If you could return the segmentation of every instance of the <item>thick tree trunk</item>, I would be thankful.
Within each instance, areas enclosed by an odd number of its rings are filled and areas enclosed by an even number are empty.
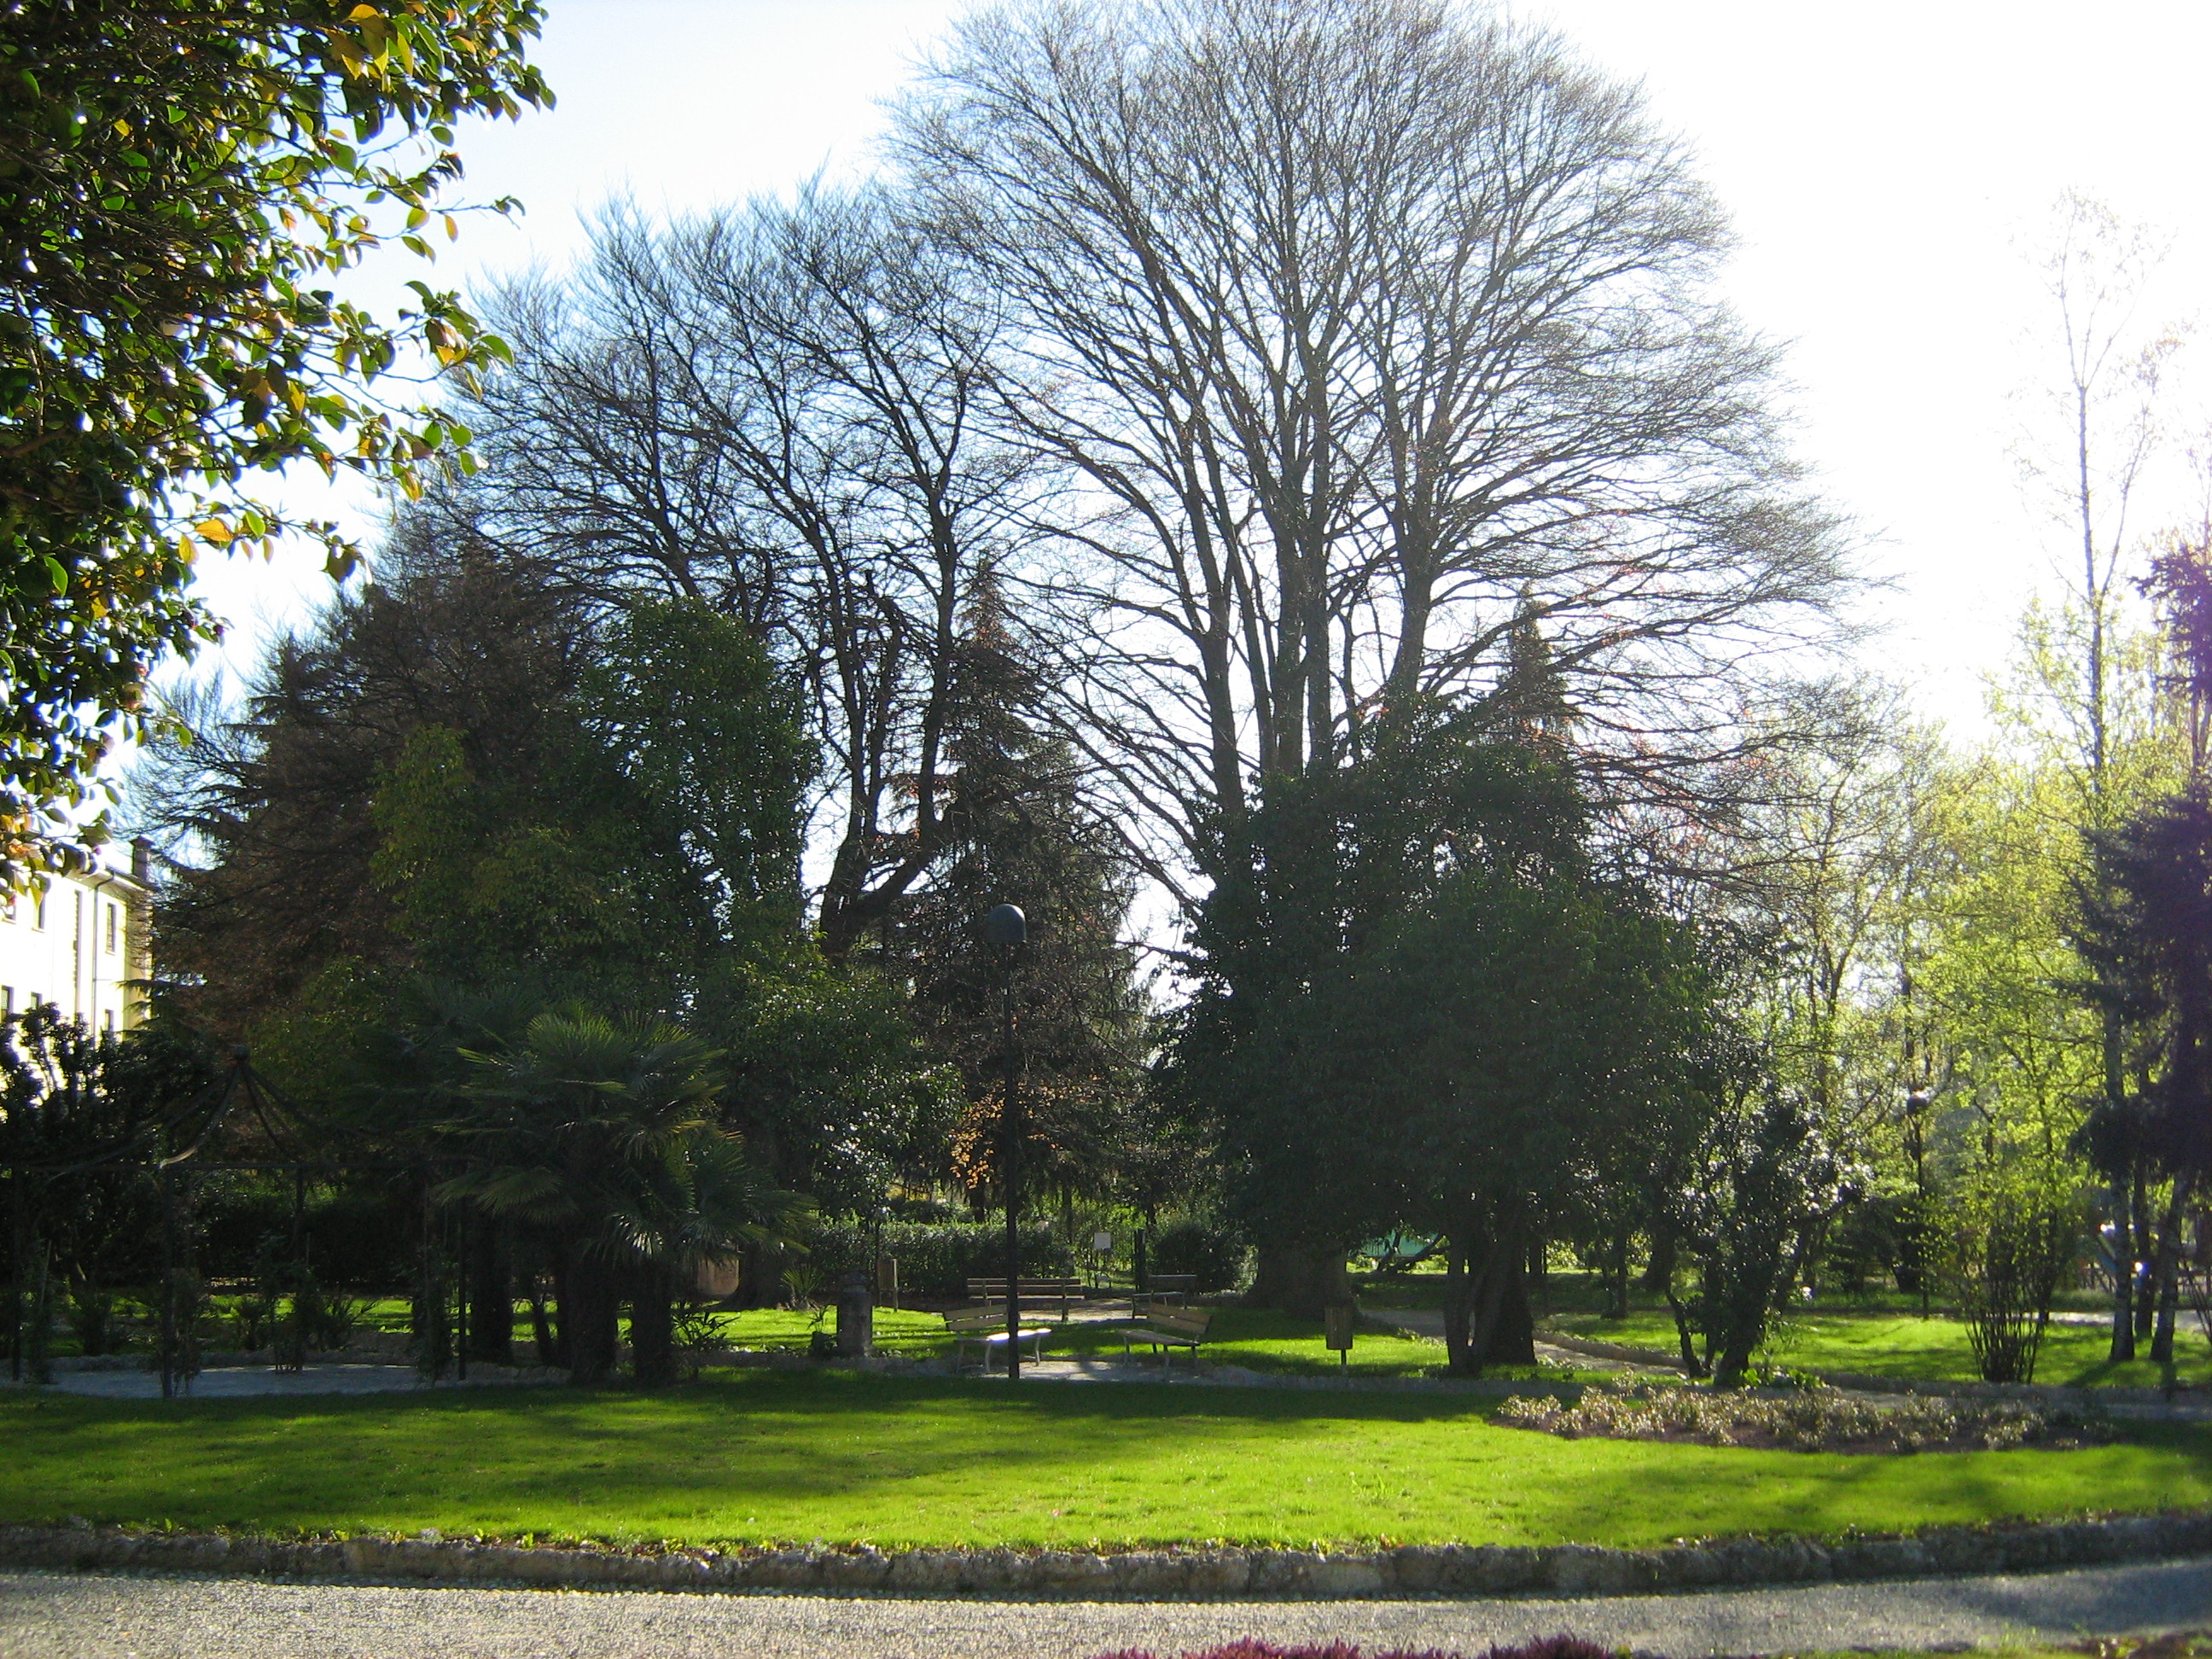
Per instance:
[[[1517,1200],[1491,1206],[1469,1206],[1456,1220],[1448,1238],[1445,1300],[1445,1335],[1449,1369],[1455,1375],[1475,1376],[1492,1365],[1534,1365],[1534,1323],[1528,1299],[1525,1212]]]
[[[1641,1288],[1651,1294],[1665,1294],[1672,1285],[1677,1260],[1678,1240],[1670,1229],[1658,1228],[1652,1232],[1650,1257],[1640,1282]]]
[[[573,1256],[568,1272],[568,1295],[562,1306],[562,1333],[568,1354],[571,1381],[579,1386],[599,1386],[606,1383],[616,1370],[618,1344],[618,1288],[609,1264],[580,1250]]]
[[[665,1388],[677,1381],[673,1333],[673,1291],[669,1273],[657,1264],[647,1263],[636,1269],[633,1277],[631,1332],[633,1370],[636,1382],[643,1388]]]
[[[1499,1261],[1500,1284],[1495,1321],[1480,1361],[1486,1367],[1507,1366],[1529,1367],[1534,1365],[1534,1323],[1524,1251],[1516,1242]]]
[[[1346,1269],[1345,1254],[1341,1249],[1265,1243],[1258,1249],[1255,1278],[1244,1299],[1249,1306],[1275,1309],[1301,1318],[1321,1319],[1327,1306],[1352,1303],[1357,1298]]]

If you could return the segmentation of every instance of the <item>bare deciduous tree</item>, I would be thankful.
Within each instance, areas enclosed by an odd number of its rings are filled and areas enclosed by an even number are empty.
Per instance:
[[[1438,703],[1514,708],[1516,665],[1534,659],[1572,715],[1589,778],[1625,829],[1679,807],[1684,784],[1729,746],[1759,654],[1820,631],[1844,582],[1832,523],[1801,493],[1770,410],[1772,361],[1711,294],[1726,230],[1678,146],[1651,125],[1636,94],[1582,70],[1553,39],[1418,0],[1141,0],[1108,9],[1042,0],[970,17],[899,112],[896,150],[933,226],[1006,309],[997,387],[1011,430],[1069,480],[1048,520],[1066,556],[1030,574],[1038,601],[1058,614],[1066,725],[1155,836],[1138,851],[1191,904],[1255,883],[1286,849],[1258,845],[1279,788],[1356,767]],[[1326,1291],[1328,1267],[1280,1244],[1261,1257],[1294,1303]],[[1194,963],[1235,1003],[1228,959]],[[1510,1258],[1525,1242],[1509,1229],[1477,1247]]]
[[[1740,674],[1759,652],[1812,630],[1842,581],[1831,523],[1800,495],[1768,408],[1771,362],[1709,291],[1726,232],[1678,147],[1650,126],[1636,94],[1582,70],[1551,38],[1463,18],[1422,0],[1156,0],[1108,9],[1048,3],[971,18],[902,111],[897,148],[937,225],[1009,311],[1000,386],[1016,431],[1073,478],[1051,526],[1073,551],[1044,590],[1066,621],[1068,725],[1164,836],[1155,872],[1218,881],[1242,818],[1268,779],[1344,767],[1423,699],[1478,696],[1501,684],[1516,628],[1540,628],[1596,760],[1621,781],[1669,787],[1669,766],[1734,719]]]
[[[913,885],[939,851],[945,715],[960,606],[1008,541],[1006,501],[1023,476],[1013,453],[978,430],[976,414],[994,327],[928,240],[902,223],[881,194],[805,191],[793,206],[765,201],[656,231],[618,207],[600,225],[590,262],[566,283],[539,278],[512,288],[497,310],[519,359],[470,411],[489,465],[459,502],[478,533],[495,536],[600,599],[646,586],[703,598],[748,623],[808,686],[828,766],[816,827],[830,850],[818,917],[827,949],[842,956]]]

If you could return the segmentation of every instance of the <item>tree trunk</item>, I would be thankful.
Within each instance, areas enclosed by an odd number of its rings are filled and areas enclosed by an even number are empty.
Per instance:
[[[532,1322],[536,1361],[540,1366],[559,1366],[562,1362],[542,1280],[533,1280],[530,1297]]]
[[[513,1364],[514,1303],[509,1250],[501,1226],[488,1218],[472,1218],[469,1224],[474,1229],[470,1274],[467,1358],[504,1365]]]
[[[1534,1342],[1534,1322],[1526,1267],[1526,1253],[1516,1243],[1500,1253],[1498,1266],[1502,1275],[1495,1321],[1480,1360],[1483,1366],[1533,1367],[1536,1362]]]
[[[673,1291],[669,1273],[657,1263],[640,1265],[633,1275],[631,1334],[633,1371],[637,1382],[644,1388],[665,1388],[677,1381],[673,1326]]]
[[[2146,1174],[2139,1170],[2136,1183],[2136,1240],[2133,1259],[2145,1262],[2148,1279],[2137,1282],[2135,1291],[2135,1335],[2139,1341],[2150,1336],[2154,1312],[2154,1277],[2157,1250],[2151,1196],[2151,1184]]]
[[[1448,1369],[1453,1375],[1471,1375],[1478,1368],[1473,1362],[1469,1343],[1471,1298],[1467,1271],[1466,1231],[1456,1225],[1447,1239],[1445,1283],[1443,1304]]]
[[[573,1328],[571,1255],[565,1241],[556,1241],[553,1247],[551,1274],[554,1302],[550,1363],[564,1370],[572,1367],[569,1338]]]
[[[1650,1257],[1640,1282],[1641,1288],[1650,1294],[1665,1294],[1671,1286],[1674,1274],[1679,1241],[1670,1228],[1658,1227],[1652,1232]]]
[[[562,1334],[568,1351],[572,1382],[580,1386],[602,1386],[611,1377],[617,1365],[618,1342],[618,1300],[615,1275],[607,1263],[580,1249],[568,1263],[567,1294],[561,1309]]]
[[[1243,1299],[1248,1306],[1275,1309],[1301,1318],[1321,1320],[1327,1306],[1356,1302],[1342,1249],[1265,1243],[1259,1248],[1254,1283]]]
[[[1476,1376],[1491,1365],[1534,1365],[1534,1325],[1528,1302],[1524,1212],[1519,1204],[1510,1202],[1493,1206],[1470,1206],[1457,1218],[1448,1239],[1445,1329],[1449,1370],[1455,1375]]]
[[[2112,1239],[2115,1288],[2108,1360],[2112,1363],[2132,1361],[2136,1357],[2133,1299],[2135,1237],[2133,1224],[2134,1208],[2130,1178],[2124,1174],[2118,1184]]]
[[[1625,1321],[1629,1312],[1631,1238],[1628,1230],[1623,1228],[1616,1232],[1609,1245],[1606,1317]]]
[[[2154,1362],[2168,1366],[2173,1363],[2181,1236],[2191,1183],[2185,1176],[2176,1180],[2162,1220],[2153,1260],[2154,1266],[2155,1318],[2149,1358]]]

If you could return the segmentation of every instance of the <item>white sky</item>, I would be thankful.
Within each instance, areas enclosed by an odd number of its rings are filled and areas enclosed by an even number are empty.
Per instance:
[[[1521,0],[1519,15],[1553,24],[1600,67],[1644,83],[1658,118],[1688,140],[1742,238],[1728,286],[1740,310],[1762,331],[1788,341],[1802,452],[1830,501],[1861,527],[1869,566],[1896,583],[1876,605],[1890,629],[1869,659],[1920,686],[1925,712],[1973,726],[1982,674],[2001,658],[2019,608],[2063,544],[2026,506],[2011,453],[2030,407],[2018,394],[2051,379],[2052,342],[2029,255],[2060,190],[2079,187],[2172,234],[2161,312],[2190,313],[2212,263],[2203,73],[2212,58],[2212,9],[2196,0],[1965,3],[1959,0]],[[465,288],[536,258],[557,265],[582,245],[581,217],[621,190],[651,209],[687,209],[789,186],[817,169],[863,168],[886,95],[957,5],[945,0],[555,0],[539,58],[561,101],[556,112],[464,135],[472,197],[520,196],[528,214],[512,227],[477,219],[435,276]],[[204,588],[244,648],[268,625],[299,615],[328,585],[296,554],[271,567],[228,561],[204,572]],[[2177,401],[2176,429],[2207,429],[2205,416]],[[389,279],[416,275],[395,252]]]

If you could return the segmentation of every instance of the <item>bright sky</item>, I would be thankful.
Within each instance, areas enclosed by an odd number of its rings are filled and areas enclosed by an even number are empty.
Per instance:
[[[2027,506],[2011,453],[2033,405],[2020,395],[2051,380],[2055,342],[2029,256],[2062,189],[2081,188],[2172,235],[2160,314],[2187,316],[2212,269],[2212,125],[2203,119],[2201,75],[2212,57],[2212,9],[2196,0],[1984,3],[1954,0],[1521,0],[1517,15],[1555,25],[1597,65],[1644,84],[1655,112],[1692,145],[1742,238],[1729,289],[1756,328],[1789,342],[1802,455],[1830,501],[1859,526],[1870,568],[1895,582],[1876,607],[1890,629],[1869,655],[1877,667],[1920,685],[1924,709],[1971,728],[1979,706],[1979,677],[2002,657],[2017,611],[2065,544]],[[582,217],[618,191],[653,209],[687,210],[790,185],[815,171],[865,168],[885,97],[958,5],[945,0],[555,0],[539,58],[561,101],[556,112],[464,136],[472,195],[520,197],[529,212],[513,227],[477,220],[438,274],[464,289],[535,258],[558,265],[582,244]],[[207,571],[205,589],[245,642],[328,588],[298,557]],[[2203,409],[2176,402],[2178,437],[2212,429]]]

